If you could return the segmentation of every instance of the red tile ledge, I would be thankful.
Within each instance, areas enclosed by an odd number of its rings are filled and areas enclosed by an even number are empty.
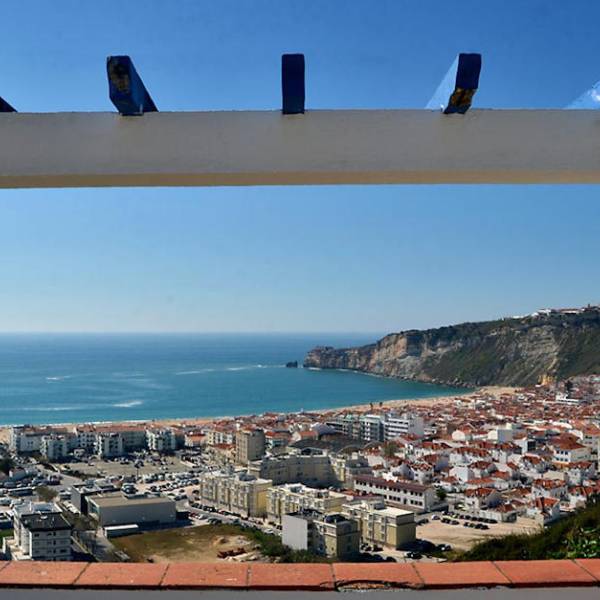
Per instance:
[[[161,588],[212,589],[220,588],[224,589],[246,588],[248,583],[248,563],[222,562],[220,563],[172,563],[167,566],[167,570],[162,580]]]
[[[223,562],[215,563],[175,563],[169,564],[37,562],[0,562],[0,587],[78,588],[197,589],[219,589],[298,590],[315,591],[354,588],[412,588],[441,589],[506,586],[515,587],[598,586],[600,582],[600,559],[580,559],[576,560],[510,561],[459,563],[341,563],[283,564]]]
[[[421,578],[426,589],[441,589],[477,587],[485,587],[508,586],[510,582],[496,567],[492,562],[465,562],[461,563],[415,563],[415,569]]]
[[[90,563],[62,562],[23,561],[7,563],[0,571],[0,587],[72,587],[74,583]]]
[[[333,571],[336,588],[358,588],[362,589],[377,588],[423,588],[423,583],[416,571],[413,564],[405,563],[388,563],[384,564],[372,563],[333,563]]]
[[[82,573],[74,583],[75,587],[102,588],[133,588],[137,589],[158,588],[167,569],[167,564],[129,563],[91,563]]]
[[[575,563],[582,567],[586,571],[593,577],[598,581],[600,581],[600,559],[576,559]]]
[[[248,588],[266,590],[308,590],[312,591],[325,590],[334,590],[333,570],[331,564],[316,563],[312,564],[280,564],[252,563],[250,567]]]
[[[597,579],[579,564],[571,560],[533,560],[531,561],[498,561],[494,563],[497,567],[510,581],[513,587],[545,587],[568,586],[588,586],[597,584]]]

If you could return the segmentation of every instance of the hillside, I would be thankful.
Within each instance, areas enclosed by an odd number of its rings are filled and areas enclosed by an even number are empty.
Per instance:
[[[489,540],[478,544],[470,550],[455,557],[459,561],[529,560],[571,558],[600,558],[600,503],[595,499],[583,509],[551,525],[538,533],[531,535],[511,535],[498,539]]]
[[[330,347],[317,347],[309,352],[304,361],[305,368],[347,369],[386,376],[429,382],[469,386],[494,385],[521,386],[537,383],[545,374],[562,379],[576,375],[600,372],[600,307],[589,307],[576,313],[563,312],[475,323],[466,323],[421,331],[411,330],[387,335],[374,344],[353,348],[337,349]]]

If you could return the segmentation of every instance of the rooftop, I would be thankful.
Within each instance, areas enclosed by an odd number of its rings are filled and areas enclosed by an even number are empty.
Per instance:
[[[118,506],[125,503],[132,504],[137,504],[141,505],[154,504],[173,503],[173,500],[167,497],[161,496],[127,496],[119,493],[117,494],[93,496],[87,500],[101,507]]]

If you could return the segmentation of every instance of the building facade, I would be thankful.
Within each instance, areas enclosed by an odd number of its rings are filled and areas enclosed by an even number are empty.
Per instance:
[[[236,463],[246,465],[251,461],[257,460],[264,456],[266,447],[265,440],[265,432],[261,429],[242,429],[236,433]]]
[[[414,512],[387,506],[381,499],[357,499],[342,506],[341,512],[346,516],[357,521],[362,542],[371,545],[381,546],[400,550],[416,540],[416,527]]]
[[[314,554],[345,560],[350,560],[358,554],[360,537],[357,522],[340,514],[334,514],[324,515],[314,511],[303,511],[295,514],[283,516],[282,529],[282,543],[296,550],[305,550]]]
[[[72,527],[55,504],[49,503],[36,503],[30,502],[18,505],[13,508],[13,522],[14,534],[13,539],[5,539],[4,552],[13,560],[68,561],[72,560],[71,539]]]
[[[162,496],[155,496],[137,495],[127,496],[119,493],[87,497],[88,511],[89,515],[97,520],[98,524],[103,527],[109,526],[133,524],[144,526],[170,524],[176,522],[176,503],[172,499]]]
[[[322,514],[339,512],[343,504],[347,499],[346,495],[334,491],[311,488],[301,484],[287,484],[270,488],[267,492],[267,519],[272,523],[281,524],[283,515],[306,511],[317,511]]]
[[[161,429],[150,429],[146,431],[146,440],[147,448],[151,451],[162,453],[169,452],[174,452],[177,448],[177,438],[173,429],[163,428]]]
[[[202,504],[245,517],[262,517],[266,516],[267,492],[271,485],[272,481],[254,477],[246,472],[231,473],[215,472],[199,475],[199,499]]]
[[[321,451],[305,450],[274,457],[265,457],[258,461],[251,462],[248,467],[248,472],[256,477],[272,480],[274,486],[288,483],[300,483],[315,487],[332,485],[336,483],[335,477],[329,456]]]
[[[437,498],[435,490],[432,486],[428,486],[408,481],[399,480],[401,481],[387,480],[382,478],[360,475],[355,478],[355,490],[366,494],[381,496],[384,500],[394,502],[401,505],[413,508],[420,512],[431,510],[437,502]]]
[[[393,440],[401,436],[412,435],[419,437],[423,437],[425,424],[423,418],[417,414],[409,413],[404,413],[400,415],[389,415],[384,423],[384,436],[386,441]]]

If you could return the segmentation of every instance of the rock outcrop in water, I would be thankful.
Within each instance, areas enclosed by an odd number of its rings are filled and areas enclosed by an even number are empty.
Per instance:
[[[475,323],[468,323],[426,330],[413,330],[387,335],[374,344],[353,348],[317,347],[310,351],[304,361],[304,368],[345,369],[412,380],[462,386],[499,385],[520,386],[538,383],[544,375],[562,379],[581,374],[600,373],[600,307],[588,307],[584,309],[541,312],[530,316]]]

